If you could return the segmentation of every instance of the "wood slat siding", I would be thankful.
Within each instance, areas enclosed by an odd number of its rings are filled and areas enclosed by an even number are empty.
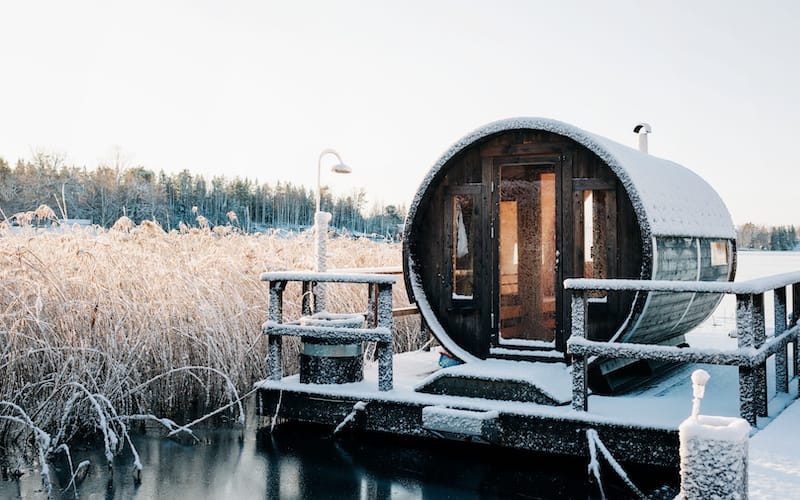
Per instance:
[[[417,219],[422,225],[409,247],[423,264],[422,275],[423,288],[441,324],[455,342],[479,357],[487,357],[490,345],[498,345],[498,326],[501,320],[498,287],[500,283],[495,283],[499,263],[497,251],[497,215],[499,208],[499,164],[513,162],[552,164],[556,172],[557,205],[556,236],[558,249],[577,249],[583,238],[581,192],[588,189],[609,191],[606,226],[613,228],[606,236],[606,265],[609,276],[615,276],[620,266],[619,249],[626,248],[629,252],[625,261],[632,268],[639,268],[641,243],[637,226],[634,231],[614,231],[613,226],[636,220],[629,202],[624,197],[619,210],[610,209],[622,187],[608,167],[595,155],[571,140],[548,132],[525,130],[502,133],[467,148],[455,155],[441,171],[439,181],[426,203],[421,204]],[[473,225],[476,252],[481,256],[475,259],[475,282],[481,284],[471,301],[453,301],[452,296],[452,269],[453,241],[452,195],[476,185],[482,186]],[[593,312],[598,320],[592,327],[609,331],[620,324],[629,310],[631,295],[624,296],[593,307]],[[583,252],[579,249],[560,252],[557,281],[561,283],[565,278],[583,276]],[[563,351],[569,330],[567,295],[562,289],[556,307],[556,346]],[[563,206],[566,200],[572,200],[569,208]],[[601,334],[590,334],[591,339]]]
[[[575,191],[596,190],[616,190],[616,183],[612,180],[593,178],[572,178],[573,188]]]
[[[535,130],[507,130],[475,142],[454,155],[438,172],[418,208],[410,240],[406,247],[418,264],[424,292],[436,318],[454,342],[479,358],[488,356],[490,347],[498,345],[498,324],[511,320],[516,311],[510,310],[500,317],[499,257],[498,253],[499,167],[503,163],[552,164],[556,172],[556,245],[560,250],[557,277],[560,290],[556,305],[556,348],[564,352],[570,331],[569,295],[560,285],[564,279],[583,276],[590,272],[591,266],[584,267],[583,191],[595,191],[596,225],[606,231],[595,239],[596,267],[605,266],[600,277],[643,279],[687,279],[691,273],[697,274],[697,255],[675,247],[670,249],[667,240],[645,241],[639,226],[638,219],[624,186],[603,160],[580,144],[557,134]],[[647,308],[648,293],[622,292],[607,295],[605,301],[590,301],[586,337],[593,340],[609,340],[633,314],[629,328],[638,322],[642,338],[648,341],[660,341],[677,336],[676,332],[702,321],[718,299],[714,296],[650,294]],[[452,295],[453,218],[452,194],[467,192],[477,195],[473,217],[475,292],[472,300],[453,300]],[[712,268],[702,253],[702,279],[725,279],[721,272]],[[652,262],[652,244],[658,245],[657,264]]]
[[[394,317],[402,317],[419,314],[419,309],[413,305],[411,306],[395,308],[393,309],[392,313]]]

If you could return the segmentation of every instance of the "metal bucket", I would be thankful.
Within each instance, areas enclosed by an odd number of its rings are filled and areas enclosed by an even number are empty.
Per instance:
[[[342,341],[336,339],[335,329],[344,328],[361,328],[364,324],[364,316],[360,314],[335,314],[324,312],[300,319],[300,325],[332,328],[331,339],[304,339],[301,346],[300,359],[300,383],[337,384],[359,382],[363,380],[363,342]]]

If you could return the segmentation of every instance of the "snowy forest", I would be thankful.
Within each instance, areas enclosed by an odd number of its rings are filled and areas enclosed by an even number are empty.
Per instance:
[[[736,235],[737,247],[741,249],[772,250],[779,251],[798,250],[798,235],[795,226],[776,226],[772,227],[756,225],[752,223],[746,223],[736,227]]]
[[[197,215],[203,215],[211,225],[229,224],[229,212],[235,212],[240,227],[248,232],[278,227],[305,227],[313,225],[315,194],[313,190],[287,182],[270,186],[247,178],[216,176],[210,180],[186,170],[170,175],[140,167],[125,167],[113,161],[93,169],[66,165],[58,156],[46,153],[35,153],[32,160],[19,160],[13,167],[0,156],[0,219],[13,218],[13,214],[33,210],[41,204],[57,207],[63,212],[57,216],[74,219],[86,219],[106,229],[125,214],[135,223],[154,219],[167,230],[178,227],[181,222],[193,224]],[[328,190],[322,192],[322,209],[333,213],[332,226],[356,233],[395,236],[405,216],[405,207],[393,205],[366,207],[366,191],[359,189],[347,194],[334,197]],[[784,251],[797,249],[799,241],[795,226],[765,226],[748,223],[737,226],[737,248]]]
[[[188,170],[174,174],[158,173],[140,166],[128,167],[113,161],[93,169],[66,165],[58,156],[46,153],[35,153],[32,160],[19,160],[13,167],[0,156],[0,219],[13,219],[13,214],[33,210],[43,204],[59,208],[58,218],[85,219],[107,229],[124,214],[137,224],[145,220],[154,220],[167,230],[178,227],[181,222],[192,224],[198,215],[205,217],[212,226],[229,223],[229,212],[236,213],[236,223],[247,232],[273,227],[299,227],[312,225],[315,206],[315,192],[302,186],[279,182],[273,186],[246,178],[217,176],[209,180]],[[361,188],[349,194],[334,196],[325,189],[322,194],[322,209],[333,214],[332,225],[350,232],[394,236],[403,220],[405,208],[392,205],[366,207],[366,192]]]

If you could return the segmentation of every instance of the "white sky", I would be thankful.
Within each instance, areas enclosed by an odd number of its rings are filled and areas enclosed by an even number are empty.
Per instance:
[[[0,155],[13,164],[37,149],[65,154],[68,162],[93,168],[120,147],[132,164],[173,173],[184,168],[206,175],[244,176],[272,184],[281,179],[314,188],[318,155],[325,148],[335,148],[355,171],[351,176],[322,175],[338,194],[362,186],[374,200],[408,204],[429,168],[451,143],[484,123],[514,116],[541,116],[558,119],[636,147],[632,126],[643,120],[653,125],[649,151],[694,169],[720,192],[737,223],[799,224],[800,218],[792,209],[800,178],[796,157],[800,78],[798,67],[800,1],[679,1],[665,2],[615,1],[315,1],[34,1],[0,3]]]

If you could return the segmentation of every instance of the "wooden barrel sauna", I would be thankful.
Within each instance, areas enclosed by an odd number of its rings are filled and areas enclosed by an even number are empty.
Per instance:
[[[407,289],[437,340],[452,354],[465,362],[489,358],[563,360],[570,329],[569,298],[562,285],[567,277],[721,281],[733,280],[736,262],[735,231],[728,209],[713,188],[695,173],[671,161],[658,158],[562,122],[540,118],[517,118],[493,122],[460,139],[432,166],[410,206],[404,230],[404,271]],[[589,339],[675,345],[685,343],[684,334],[706,319],[722,299],[717,295],[601,292],[590,297]],[[594,367],[593,385],[600,390],[614,390],[626,384],[630,361],[599,361]]]

